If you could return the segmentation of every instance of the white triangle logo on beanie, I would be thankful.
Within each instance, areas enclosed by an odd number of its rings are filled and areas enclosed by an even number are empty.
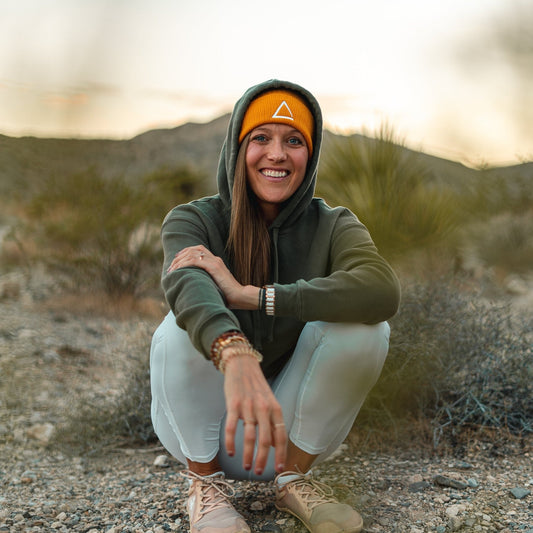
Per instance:
[[[286,101],[282,101],[282,102],[272,116],[272,118],[294,120],[292,112],[289,107]]]

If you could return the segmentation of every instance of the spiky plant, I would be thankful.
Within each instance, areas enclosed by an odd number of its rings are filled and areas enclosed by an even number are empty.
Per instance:
[[[382,126],[376,139],[355,136],[336,139],[325,151],[317,190],[331,205],[343,205],[351,209],[368,228],[381,251],[390,256],[400,254],[410,249],[438,244],[455,230],[457,220],[456,203],[452,192],[435,186],[429,182],[427,169],[416,155],[408,150],[396,138],[391,126]]]

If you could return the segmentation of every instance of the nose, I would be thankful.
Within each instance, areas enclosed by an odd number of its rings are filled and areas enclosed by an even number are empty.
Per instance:
[[[269,144],[268,157],[271,161],[276,162],[280,162],[285,160],[287,156],[286,155],[285,147],[281,139],[273,139]]]

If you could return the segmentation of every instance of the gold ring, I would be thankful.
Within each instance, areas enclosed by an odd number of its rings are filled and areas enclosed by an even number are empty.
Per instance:
[[[274,427],[284,427],[285,425],[285,423],[284,422],[280,423],[274,424]]]
[[[255,425],[257,424],[256,421],[250,420],[243,420],[243,424],[250,424]]]

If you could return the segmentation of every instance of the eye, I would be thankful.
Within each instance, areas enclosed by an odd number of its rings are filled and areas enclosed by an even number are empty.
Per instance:
[[[258,135],[254,135],[252,138],[253,141],[262,142],[266,142],[267,140],[267,139],[266,135],[262,134],[256,134]]]
[[[293,136],[288,139],[288,143],[291,145],[297,146],[305,144],[303,142],[299,137]]]

